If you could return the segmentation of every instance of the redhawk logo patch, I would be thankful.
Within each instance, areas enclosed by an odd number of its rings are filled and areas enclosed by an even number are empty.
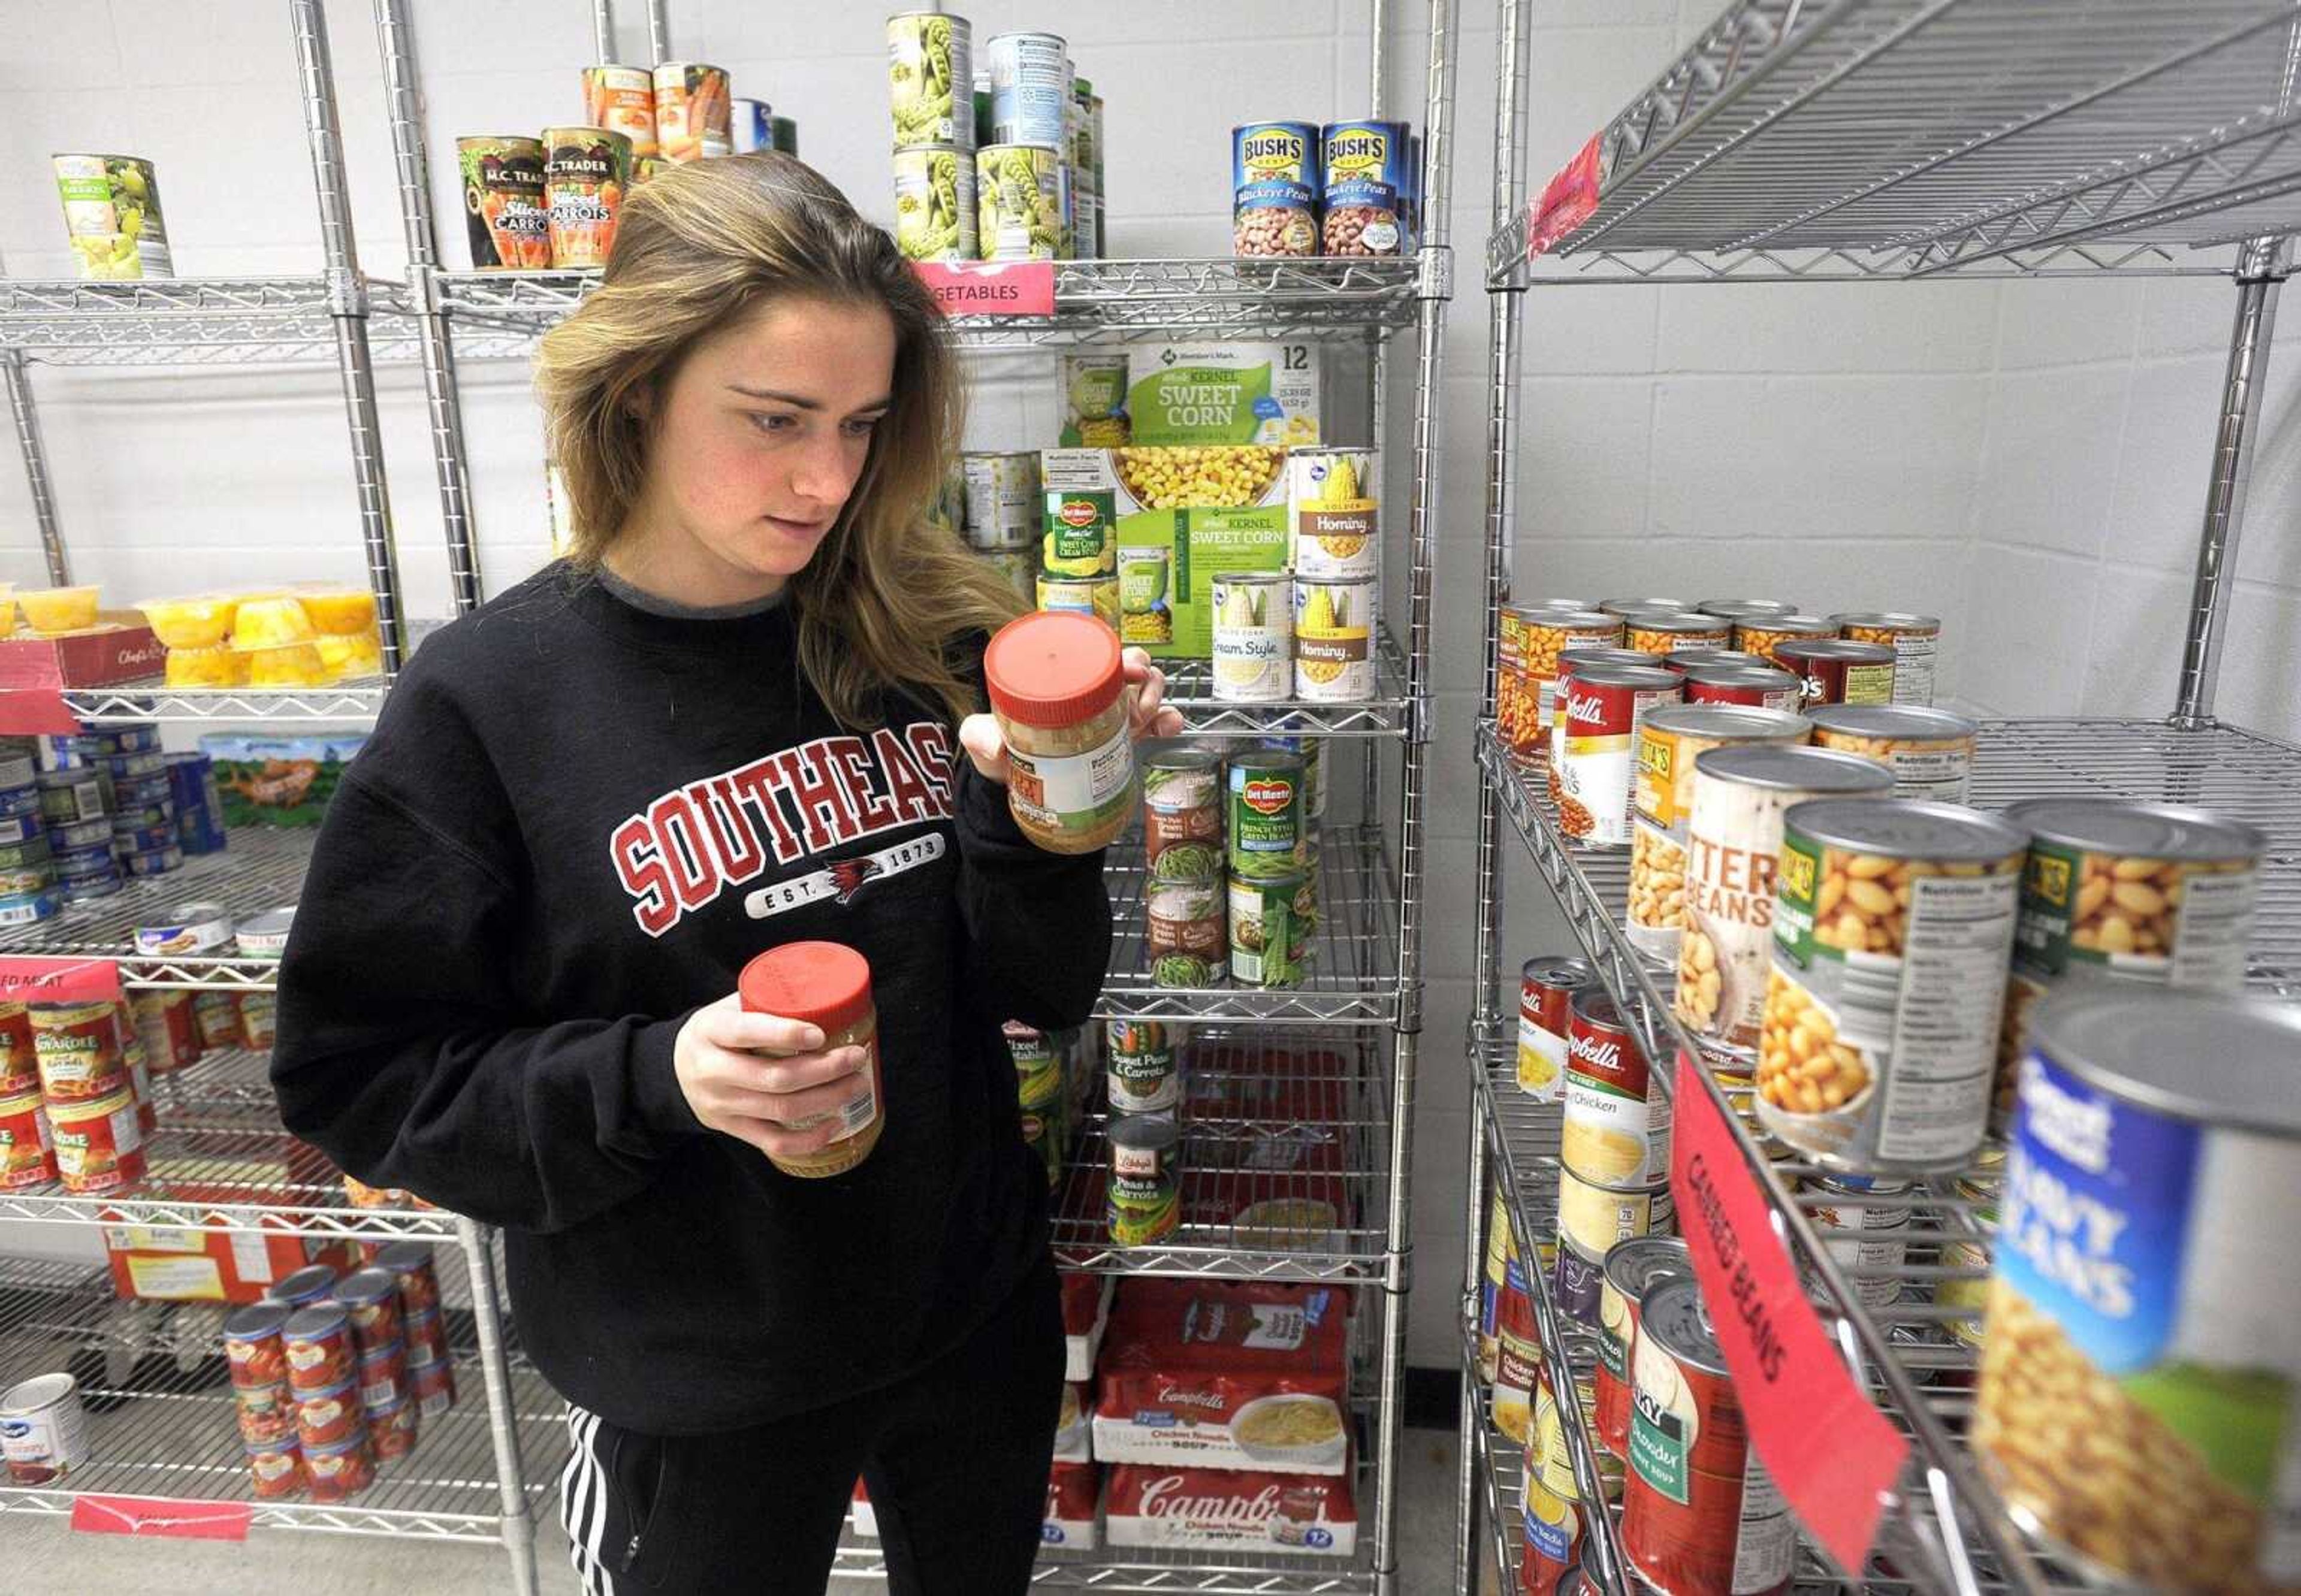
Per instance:
[[[864,857],[835,861],[825,871],[836,890],[836,901],[842,906],[849,904],[865,883],[884,873],[875,858]]]
[[[944,857],[947,847],[945,837],[938,831],[902,842],[868,855],[834,861],[820,870],[753,891],[745,899],[746,913],[754,919],[762,919],[808,905],[829,901],[846,907],[870,881],[897,874]]]

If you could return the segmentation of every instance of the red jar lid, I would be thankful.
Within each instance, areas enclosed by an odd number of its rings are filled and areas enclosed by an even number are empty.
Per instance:
[[[868,961],[846,945],[825,941],[799,941],[772,948],[753,957],[740,973],[738,988],[743,1009],[816,1024],[829,1037],[861,1020],[872,1008]]]
[[[1117,633],[1100,619],[1071,612],[1042,612],[1023,616],[1007,624],[992,639],[983,656],[986,682],[992,708],[1000,715],[1029,725],[1051,728],[1077,724],[1102,713],[1117,698],[1124,684],[1122,649]]]

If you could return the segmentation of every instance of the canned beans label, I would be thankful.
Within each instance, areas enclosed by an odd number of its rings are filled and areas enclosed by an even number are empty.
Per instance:
[[[1887,765],[1895,777],[1893,796],[1964,804],[1968,795],[1976,740],[1969,737],[1937,740],[1862,736],[1818,726],[1812,738],[1815,745],[1871,757]]]
[[[1890,646],[1895,649],[1892,703],[1929,706],[1934,698],[1938,632],[1931,631],[1908,630],[1847,623],[1841,633],[1846,639]]]
[[[2039,839],[2033,846],[2021,894],[2016,965],[2022,973],[2052,978],[2076,969],[2234,992],[2244,982],[2246,949],[2257,890],[2257,873],[2249,861],[2201,862],[2118,856]]]

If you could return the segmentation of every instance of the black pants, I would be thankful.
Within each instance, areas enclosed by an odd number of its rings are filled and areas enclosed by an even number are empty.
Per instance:
[[[658,1438],[626,1430],[571,1406],[568,1419],[575,1447],[561,1479],[562,1516],[576,1571],[590,1596],[657,1592],[698,1596],[824,1592],[855,1479],[864,1478],[876,1514],[891,1590],[905,1596],[992,1596],[1026,1591],[1037,1548],[1061,1395],[1064,1352],[1058,1291],[1051,1264],[1043,1265],[966,1344],[891,1386],[791,1418],[732,1433]]]

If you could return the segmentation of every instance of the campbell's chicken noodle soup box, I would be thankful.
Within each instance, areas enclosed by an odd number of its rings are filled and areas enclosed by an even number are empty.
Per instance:
[[[1712,748],[1758,743],[1800,744],[1812,733],[1812,722],[1787,713],[1736,706],[1686,704],[1653,709],[1639,724],[1634,772],[1632,856],[1626,933],[1632,945],[1661,963],[1675,960],[1683,927],[1686,893],[1686,852],[1692,806],[1695,757]]]
[[[1743,1414],[1696,1283],[1689,1279],[1660,1285],[1646,1297],[1632,1355],[1633,1400],[1621,1533],[1624,1553],[1644,1583],[1672,1596],[1781,1596],[1789,1590],[1796,1554],[1797,1531],[1786,1502],[1750,1447]]]
[[[1092,1378],[1096,1360],[1112,1308],[1115,1283],[1112,1277],[1105,1275],[1065,1274],[1061,1281],[1061,1300],[1066,1341],[1066,1381],[1085,1382]]]
[[[145,1177],[146,1157],[139,1106],[130,1092],[124,1090],[105,1099],[52,1100],[46,1106],[59,1179],[67,1191],[82,1194],[113,1190],[132,1184]]]
[[[456,144],[468,239],[474,271],[544,270],[552,265],[552,248],[546,202],[546,148],[541,140],[525,136],[460,137]]]
[[[1895,651],[1894,704],[1925,707],[1933,702],[1941,623],[1937,617],[1891,612],[1839,614],[1829,618],[1841,628],[1841,636],[1848,640],[1889,647]]]
[[[630,141],[634,160],[658,155],[653,77],[648,69],[611,64],[602,64],[582,68],[584,113],[588,124],[623,135]]]
[[[1349,1557],[1356,1550],[1357,1515],[1348,1476],[1318,1476],[1169,1465],[1122,1465],[1107,1470],[1104,1511],[1106,1536],[1109,1546],[1209,1550],[1262,1550]]]
[[[1579,992],[1595,986],[1597,978],[1590,965],[1577,957],[1549,955],[1527,961],[1522,967],[1515,1076],[1519,1089],[1540,1102],[1556,1101],[1565,1082],[1573,998]]]
[[[1099,1362],[1099,1400],[1093,1428],[1094,1454],[1103,1461],[1162,1463],[1338,1475],[1347,1466],[1345,1303],[1343,1294],[1326,1288],[1132,1280],[1119,1294]]]
[[[621,208],[632,180],[632,156],[629,140],[622,134],[594,127],[553,128],[545,131],[545,199],[552,266],[561,270],[604,267],[611,251]]]
[[[0,1191],[44,1183],[57,1177],[50,1126],[39,1095],[26,1093],[0,1100]]]
[[[1560,765],[1560,831],[1587,847],[1626,848],[1631,840],[1630,818],[1634,749],[1639,723],[1649,710],[1681,698],[1682,681],[1675,673],[1659,666],[1577,666],[1568,682],[1560,709],[1564,728],[1564,756]]]

